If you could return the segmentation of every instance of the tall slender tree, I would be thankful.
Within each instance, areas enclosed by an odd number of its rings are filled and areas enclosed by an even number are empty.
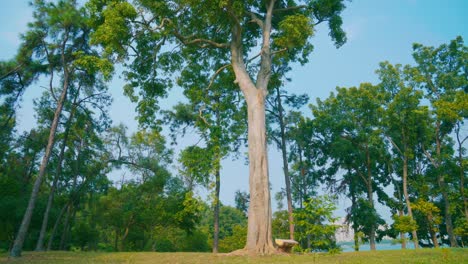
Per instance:
[[[54,145],[55,137],[61,114],[70,86],[79,86],[80,80],[77,73],[83,71],[90,75],[96,75],[101,69],[104,74],[109,75],[113,66],[105,60],[98,57],[97,52],[89,48],[89,28],[87,23],[84,9],[78,9],[76,1],[70,0],[63,0],[55,4],[39,0],[33,3],[34,12],[33,13],[34,21],[29,24],[29,31],[24,35],[19,54],[27,54],[31,60],[43,63],[42,68],[48,69],[43,72],[49,77],[51,94],[57,103],[50,131],[48,142],[37,177],[34,184],[27,208],[25,212],[10,254],[13,257],[19,257],[25,240],[38,195],[46,170],[49,159]],[[56,75],[60,76],[60,87],[55,87],[56,83],[54,78]],[[58,92],[60,96],[54,96]]]
[[[289,238],[294,240],[293,203],[291,185],[291,178],[288,160],[288,136],[289,130],[287,116],[289,108],[293,111],[298,110],[308,102],[308,95],[289,95],[285,90],[280,88],[284,85],[284,74],[291,68],[278,66],[273,68],[272,83],[271,81],[270,88],[272,91],[267,98],[267,119],[268,137],[275,142],[282,155],[283,168],[283,172],[285,180],[285,191],[287,203],[289,231]]]
[[[417,87],[424,91],[426,97],[429,101],[431,105],[431,113],[434,119],[431,144],[423,144],[424,152],[428,160],[437,171],[437,180],[444,203],[444,207],[446,230],[449,237],[450,246],[455,247],[457,246],[456,238],[453,231],[453,223],[449,190],[450,182],[447,182],[447,175],[443,172],[444,158],[443,147],[451,132],[453,132],[457,123],[466,118],[466,90],[468,85],[467,60],[468,49],[464,44],[462,37],[457,37],[448,44],[444,44],[438,47],[431,47],[418,44],[413,44],[413,57],[418,65],[410,69],[411,79]]]
[[[387,105],[383,128],[383,132],[392,147],[394,155],[397,159],[393,162],[401,167],[396,170],[401,176],[402,182],[402,190],[406,205],[407,213],[410,221],[414,221],[413,212],[408,188],[410,184],[408,182],[411,178],[411,164],[415,164],[416,155],[418,151],[419,141],[422,131],[424,131],[429,119],[429,115],[427,107],[421,106],[421,101],[423,97],[422,92],[417,90],[413,87],[405,85],[404,78],[404,74],[401,65],[392,65],[386,62],[380,64],[378,72],[382,81],[381,83],[382,87],[391,100]],[[419,248],[419,244],[416,229],[411,231],[415,248]]]

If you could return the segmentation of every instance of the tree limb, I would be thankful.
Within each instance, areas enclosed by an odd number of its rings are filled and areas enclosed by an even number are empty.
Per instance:
[[[283,12],[292,11],[300,9],[307,8],[307,5],[301,5],[297,6],[294,6],[283,8],[274,9],[273,12],[274,13],[278,13]]]

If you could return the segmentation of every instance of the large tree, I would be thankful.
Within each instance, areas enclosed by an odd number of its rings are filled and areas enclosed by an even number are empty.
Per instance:
[[[414,221],[412,207],[408,188],[410,184],[408,183],[411,178],[411,167],[414,167],[418,150],[419,140],[425,125],[427,125],[429,117],[427,107],[421,106],[422,92],[417,90],[413,87],[407,85],[404,81],[404,74],[401,65],[392,65],[387,62],[383,62],[378,71],[381,81],[382,92],[386,92],[388,102],[386,105],[383,126],[383,133],[390,143],[394,159],[392,163],[395,166],[399,166],[395,170],[402,180],[402,190],[405,201],[408,216],[411,222]],[[411,231],[415,249],[419,247],[418,239],[416,229],[413,227]]]
[[[218,69],[208,68],[203,70],[208,73],[213,73],[213,78],[225,68],[231,67],[235,75],[235,82],[244,95],[247,106],[250,178],[249,179],[251,197],[249,211],[247,242],[245,251],[257,254],[268,254],[276,251],[271,234],[271,214],[265,121],[265,100],[268,90],[274,56],[291,56],[290,61],[305,59],[312,49],[309,38],[313,35],[315,25],[324,21],[328,22],[332,38],[338,47],[345,42],[345,32],[341,29],[342,21],[340,14],[345,7],[342,0],[294,1],[265,0],[259,1],[224,0],[206,1],[189,0],[177,1],[152,1],[140,0],[129,3],[114,0],[104,1],[92,0],[89,5],[90,9],[95,12],[97,29],[94,35],[96,43],[102,43],[108,53],[115,54],[117,58],[124,59],[129,55],[135,55],[129,63],[128,80],[130,84],[126,90],[138,104],[141,122],[151,121],[153,115],[158,109],[158,97],[164,96],[173,81],[174,73],[196,63],[200,57],[209,57],[221,61],[226,65]],[[135,95],[135,88],[139,88],[139,96]]]

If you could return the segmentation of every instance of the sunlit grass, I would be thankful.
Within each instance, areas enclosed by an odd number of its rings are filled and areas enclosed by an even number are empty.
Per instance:
[[[6,253],[0,254],[0,263],[42,263],[53,264],[58,263],[71,264],[94,263],[123,263],[127,264],[140,263],[153,263],[196,264],[224,263],[228,264],[233,263],[316,263],[324,264],[331,263],[458,263],[456,264],[468,263],[468,249],[423,249],[419,250],[394,250],[370,252],[350,252],[333,255],[327,254],[281,255],[277,256],[251,257],[230,256],[221,254],[216,255],[209,253],[160,253],[138,252],[110,253],[84,252],[24,252],[22,257],[17,259],[9,259]]]

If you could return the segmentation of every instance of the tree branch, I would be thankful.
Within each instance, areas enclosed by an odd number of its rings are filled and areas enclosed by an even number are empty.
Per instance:
[[[391,137],[387,135],[384,136],[387,137],[387,138],[391,143],[397,150],[400,154],[400,155],[404,156],[404,154],[394,141],[393,141]]]
[[[231,64],[227,64],[223,66],[218,69],[213,75],[210,80],[210,82],[207,88],[207,90],[209,90],[214,82],[215,79],[222,71],[230,66],[231,66]]]
[[[284,8],[275,9],[274,8],[273,13],[278,13],[283,12],[292,11],[304,8],[307,8],[307,5],[301,5],[297,6],[293,6]]]
[[[217,48],[228,48],[230,44],[226,43],[219,43],[208,39],[200,38],[190,39],[194,36],[184,36],[180,34],[177,30],[174,30],[174,34],[177,39],[187,46],[190,45],[200,44],[199,47],[204,48],[212,47]]]

